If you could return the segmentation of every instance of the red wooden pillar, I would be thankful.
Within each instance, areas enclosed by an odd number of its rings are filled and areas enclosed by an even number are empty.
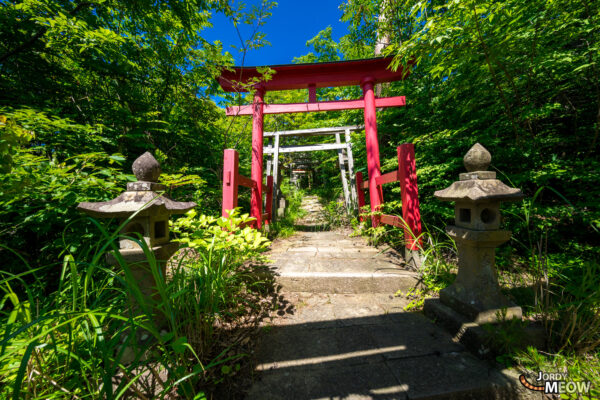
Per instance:
[[[356,185],[359,214],[359,220],[363,222],[363,218],[360,214],[362,211],[362,207],[366,206],[365,205],[365,195],[363,187],[362,189],[363,181],[363,176],[362,172],[357,172],[356,175]]]
[[[368,175],[369,185],[369,193],[371,209],[372,212],[379,211],[380,207],[383,202],[382,188],[376,184],[376,178],[381,175],[380,168],[380,160],[377,130],[375,96],[373,88],[374,86],[374,79],[370,77],[364,77],[361,82],[364,96],[364,111]],[[372,225],[375,227],[379,225],[379,218],[374,216],[372,219]]]
[[[251,211],[250,215],[256,219],[256,228],[260,229],[262,225],[262,186],[263,164],[263,110],[264,88],[258,87],[254,95],[253,108],[252,143],[252,151],[251,178],[256,184],[256,188],[252,190],[251,197]]]
[[[222,216],[224,217],[228,217],[228,212],[236,208],[238,200],[238,187],[239,165],[239,156],[237,151],[233,149],[226,149],[224,152],[223,171]]]
[[[418,193],[415,159],[414,146],[411,142],[410,144],[403,144],[397,148],[401,191],[402,208],[403,218],[407,225],[404,229],[405,233],[406,248],[414,251],[419,249],[422,243],[420,238],[415,242],[414,237],[418,238],[421,234],[421,223]]]

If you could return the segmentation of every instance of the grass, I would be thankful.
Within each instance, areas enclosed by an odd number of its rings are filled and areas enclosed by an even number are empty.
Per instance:
[[[24,262],[24,272],[16,275],[1,271],[0,288],[3,295],[0,306],[0,397],[16,399],[82,399],[159,398],[174,397],[200,400],[225,375],[235,375],[237,361],[244,356],[233,349],[236,343],[231,341],[224,347],[218,340],[218,330],[235,328],[238,321],[256,321],[262,310],[259,299],[268,294],[270,282],[257,278],[250,261],[256,258],[268,242],[256,231],[248,232],[235,227],[231,234],[223,233],[222,225],[234,226],[241,219],[233,216],[228,220],[189,216],[176,229],[193,249],[193,256],[182,257],[170,269],[165,277],[165,267],[155,259],[143,240],[131,236],[145,252],[144,264],[128,264],[118,253],[119,230],[109,234],[95,220],[105,239],[79,255],[67,254],[61,263],[33,269]],[[61,268],[57,291],[46,293],[43,275],[52,268]],[[152,297],[138,282],[140,267],[156,282]],[[184,223],[197,227],[201,219],[205,225],[196,232],[185,232]],[[109,252],[118,260],[118,268],[106,264],[105,257]],[[212,239],[205,245],[198,245],[198,235]],[[224,243],[223,234],[236,245]]]

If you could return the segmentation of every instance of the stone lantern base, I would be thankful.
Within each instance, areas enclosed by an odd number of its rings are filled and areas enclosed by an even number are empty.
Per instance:
[[[159,326],[166,322],[165,318],[156,308],[156,304],[160,303],[161,299],[157,289],[158,285],[154,278],[146,254],[139,246],[134,249],[121,249],[119,252],[129,269],[133,279],[137,284],[146,302],[152,306],[152,312],[154,320]],[[179,243],[167,243],[167,244],[156,246],[150,249],[154,256],[158,267],[161,272],[162,278],[165,279],[166,275],[166,266],[169,259],[179,248]],[[110,265],[120,265],[117,259],[111,252],[106,255],[107,261]],[[140,307],[131,295],[132,304],[135,308]]]
[[[449,236],[453,238],[457,244],[459,261],[458,274],[454,283],[440,292],[440,300],[446,305],[464,315],[477,324],[498,322],[504,319],[522,318],[522,312],[521,308],[512,303],[501,293],[498,283],[495,265],[495,248],[510,239],[511,232],[502,230],[478,231],[449,225],[446,230]]]
[[[466,289],[458,285],[453,285],[439,292],[442,303],[459,312],[473,322],[479,324],[499,322],[503,320],[518,319],[522,319],[522,309],[518,306],[508,300],[505,296],[498,292],[493,294],[487,295],[484,302],[480,301],[469,300],[469,296],[464,295]]]

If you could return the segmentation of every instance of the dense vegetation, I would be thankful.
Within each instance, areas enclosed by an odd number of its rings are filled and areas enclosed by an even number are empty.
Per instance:
[[[199,214],[218,216],[222,149],[236,146],[243,160],[249,160],[249,125],[246,117],[230,121],[209,97],[218,90],[214,77],[233,60],[217,43],[209,43],[201,36],[214,13],[223,13],[238,24],[246,22],[256,25],[255,34],[240,46],[245,51],[264,43],[260,31],[272,2],[248,12],[225,0],[150,1],[144,0],[73,2],[65,0],[0,1],[0,252],[2,256],[3,320],[9,321],[0,344],[0,371],[9,371],[16,385],[2,389],[18,394],[26,376],[35,396],[80,396],[76,374],[88,376],[84,390],[98,398],[124,394],[125,381],[113,394],[105,383],[117,370],[118,358],[86,363],[81,361],[119,349],[121,338],[133,335],[140,327],[153,333],[157,363],[148,369],[183,367],[171,376],[208,376],[192,366],[196,356],[209,366],[225,360],[217,354],[201,354],[213,332],[195,343],[188,342],[190,321],[170,319],[172,336],[160,334],[146,319],[124,321],[116,311],[126,302],[130,281],[103,265],[103,255],[115,240],[116,224],[100,226],[75,211],[77,202],[113,199],[131,178],[129,165],[142,151],[151,150],[163,166],[163,181],[175,199],[197,201]],[[497,256],[502,278],[512,282],[511,293],[531,316],[548,322],[551,350],[562,354],[553,361],[535,354],[521,355],[531,363],[558,362],[574,365],[580,359],[560,358],[577,352],[597,359],[599,338],[600,214],[598,185],[600,112],[600,3],[586,0],[411,1],[393,0],[349,0],[339,6],[350,33],[335,42],[329,27],[307,43],[311,52],[296,59],[297,63],[370,58],[378,41],[388,44],[383,53],[394,56],[394,67],[417,61],[407,80],[381,86],[381,96],[406,95],[408,107],[382,110],[377,114],[383,171],[394,168],[396,144],[415,142],[422,217],[428,229],[425,252],[432,254],[428,282],[439,288],[453,272],[441,228],[452,219],[452,208],[433,199],[432,192],[447,186],[462,172],[462,155],[477,141],[492,151],[492,165],[504,181],[525,191],[526,201],[505,206],[506,220],[515,237]],[[218,221],[200,215],[179,221],[179,233],[201,255],[162,291],[162,311],[208,316],[201,327],[209,330],[219,318],[245,314],[231,299],[263,295],[267,284],[252,282],[242,264],[256,256],[253,246],[239,251],[220,248]],[[362,110],[341,112],[266,116],[265,130],[362,124]],[[340,185],[335,153],[314,154],[322,196],[334,201]],[[175,293],[194,292],[202,284],[207,294],[222,292],[224,276],[232,280],[221,297],[196,299],[202,307],[190,310]],[[360,87],[318,89],[318,100],[361,97]],[[306,101],[306,91],[268,92],[267,102]],[[177,378],[163,386],[164,395],[174,390],[192,398],[200,381],[187,378],[188,386],[175,384]],[[366,171],[364,136],[356,132],[353,141],[357,171]],[[399,212],[399,188],[385,188],[388,212]],[[383,228],[374,233],[393,245],[402,242],[400,232]],[[55,382],[40,387],[34,370]],[[247,103],[248,98],[237,96],[227,100]],[[224,274],[205,278],[213,268]],[[94,271],[93,289],[85,277]],[[236,368],[225,364],[221,376]],[[245,232],[239,240],[255,243]]]
[[[260,315],[259,299],[264,298],[270,285],[250,273],[248,264],[267,243],[260,234],[239,230],[225,241],[221,228],[223,221],[199,216],[179,220],[174,233],[196,252],[171,269],[170,278],[160,289],[158,304],[143,306],[143,313],[122,311],[139,290],[126,265],[122,271],[107,267],[104,255],[116,246],[118,227],[115,221],[99,223],[83,217],[75,209],[79,202],[113,199],[133,177],[129,166],[143,151],[150,150],[162,164],[162,181],[177,200],[194,200],[205,215],[220,215],[220,173],[223,148],[238,140],[243,155],[249,153],[246,137],[231,135],[223,113],[209,97],[217,86],[214,77],[224,65],[232,64],[231,56],[223,52],[220,43],[209,43],[201,37],[213,13],[223,13],[236,23],[263,24],[270,5],[249,12],[225,1],[83,1],[0,1],[0,214],[2,341],[0,345],[0,397],[55,398],[118,398],[141,389],[143,380],[158,373],[157,394],[193,398],[230,376],[243,349],[230,350],[236,343],[218,333],[238,327]],[[134,362],[130,362],[132,347],[141,336],[147,337],[142,348],[134,348]],[[256,34],[240,47],[250,46],[261,37]],[[152,274],[160,273],[151,258]],[[245,335],[237,335],[238,346]]]

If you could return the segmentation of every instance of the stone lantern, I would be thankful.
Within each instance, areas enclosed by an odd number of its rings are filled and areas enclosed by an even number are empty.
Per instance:
[[[157,193],[165,190],[165,186],[157,182],[161,172],[160,163],[147,151],[133,162],[132,169],[138,181],[127,183],[127,190],[113,200],[102,202],[83,202],[78,205],[78,209],[93,217],[100,218],[117,218],[124,220],[131,219],[123,228],[120,233],[125,237],[121,237],[119,243],[119,252],[130,268],[134,279],[138,282],[140,289],[144,296],[149,297],[155,296],[157,286],[146,262],[147,258],[139,244],[129,238],[143,239],[152,252],[161,268],[164,279],[166,270],[166,262],[178,248],[178,243],[171,243],[169,237],[169,217],[173,214],[182,214],[196,206],[195,202],[176,202],[163,195]],[[108,254],[107,259],[110,265],[117,264],[117,260],[112,254]]]
[[[458,273],[454,283],[440,292],[440,299],[442,303],[459,312],[475,323],[484,323],[497,322],[502,318],[522,318],[522,309],[510,302],[500,291],[495,266],[495,248],[510,239],[512,232],[499,229],[501,220],[500,205],[502,201],[515,201],[523,198],[522,190],[509,187],[496,178],[496,173],[487,169],[491,161],[491,154],[478,142],[467,153],[464,158],[464,165],[468,172],[460,174],[459,181],[452,183],[448,188],[434,192],[434,196],[443,201],[455,201],[455,225],[447,226],[446,231],[455,241],[458,249]]]

